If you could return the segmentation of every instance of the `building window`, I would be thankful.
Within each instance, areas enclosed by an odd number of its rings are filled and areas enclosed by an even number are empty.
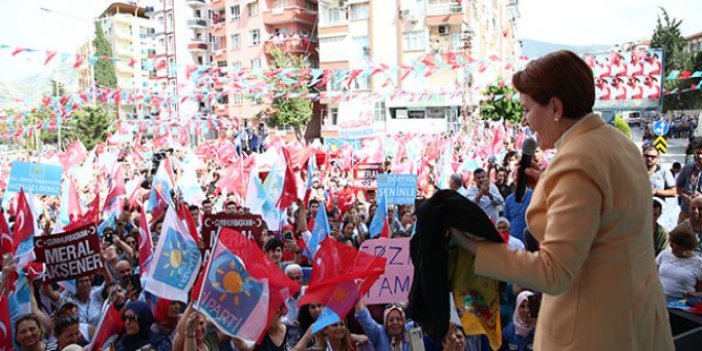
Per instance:
[[[274,0],[272,8],[275,9],[283,9],[286,7],[287,1],[288,0]]]
[[[242,66],[242,65],[241,61],[236,61],[232,62],[232,68],[235,70],[240,70]]]
[[[169,36],[168,34],[168,42],[167,51],[169,51],[170,52],[175,50],[174,37],[173,33],[172,35],[171,33]]]
[[[243,103],[243,95],[240,93],[236,93],[232,94],[232,102],[234,106],[241,106]]]
[[[248,16],[251,17],[257,16],[259,12],[259,7],[258,0],[247,5],[248,11]]]
[[[239,5],[235,5],[230,7],[230,12],[231,20],[234,21],[238,21],[240,18],[240,7]]]
[[[318,10],[318,8],[317,3],[313,2],[314,1],[307,0],[306,3],[306,9],[309,11],[317,12]]]
[[[338,121],[338,107],[332,107],[330,110],[330,118],[331,124],[332,126],[336,126]]]
[[[197,59],[198,66],[199,65],[203,65],[204,63],[203,57],[202,56],[198,56]]]
[[[259,29],[255,29],[253,30],[249,30],[249,41],[251,46],[259,45],[260,43],[260,31]]]
[[[240,49],[241,45],[240,34],[234,34],[232,35],[231,36],[231,49],[236,50]]]
[[[426,40],[424,31],[410,31],[403,34],[404,51],[415,51],[424,50],[426,47]]]
[[[369,6],[366,2],[365,4],[352,4],[351,7],[351,14],[350,19],[353,20],[364,20],[369,18]]]
[[[252,70],[257,70],[261,68],[261,62],[260,58],[254,58],[256,59],[252,59],[250,62]]]
[[[379,102],[375,102],[374,107],[374,121],[385,121],[386,119],[386,109],[384,100]]]
[[[325,24],[330,25],[339,24],[343,23],[346,19],[346,13],[343,9],[339,8],[332,8],[327,10],[324,14],[323,19]]]
[[[342,41],[347,37],[344,35],[340,35],[342,36],[337,36],[323,37],[319,38],[319,42],[321,46],[321,44],[326,44],[337,43]]]

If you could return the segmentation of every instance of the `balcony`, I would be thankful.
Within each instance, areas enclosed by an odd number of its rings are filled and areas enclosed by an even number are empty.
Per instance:
[[[187,23],[188,27],[193,28],[206,28],[208,23],[208,20],[203,18],[198,18],[194,19],[191,19],[187,21]]]
[[[270,55],[276,50],[280,50],[284,52],[293,53],[303,53],[308,52],[313,55],[316,52],[317,42],[316,40],[311,41],[304,39],[295,39],[291,38],[285,39],[277,39],[275,38],[264,41],[264,52]]]
[[[214,10],[220,9],[225,7],[225,1],[223,0],[212,0],[210,3],[210,8]]]
[[[222,104],[217,104],[214,109],[214,113],[218,116],[229,116],[228,103],[224,103]]]
[[[214,36],[226,36],[226,24],[223,20],[221,22],[213,24],[211,27],[211,34]]]
[[[207,51],[209,46],[207,42],[206,42],[202,39],[191,38],[189,41],[188,45],[188,49],[191,51]]]
[[[205,0],[187,0],[184,2],[194,8],[203,8],[207,6]]]
[[[436,5],[428,6],[426,10],[426,24],[430,26],[449,24],[461,24],[463,15],[461,5],[453,3],[455,4]]]
[[[289,6],[282,8],[276,8],[269,10],[263,11],[263,21],[265,25],[279,25],[289,23],[300,23],[310,25],[314,25],[317,18],[317,12],[308,10],[298,6]]]

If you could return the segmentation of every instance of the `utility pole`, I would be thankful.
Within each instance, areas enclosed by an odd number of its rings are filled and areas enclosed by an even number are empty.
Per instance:
[[[472,100],[470,95],[473,82],[473,75],[469,71],[469,67],[464,67],[463,81],[462,88],[462,108],[461,115],[464,120],[470,117],[472,112]],[[474,34],[473,30],[469,28],[469,29],[463,31],[463,45],[462,49],[463,53],[468,55],[469,59],[472,55],[472,41]]]

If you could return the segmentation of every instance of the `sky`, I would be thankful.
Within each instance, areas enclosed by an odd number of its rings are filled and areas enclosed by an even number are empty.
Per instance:
[[[517,37],[563,44],[579,45],[600,44],[613,44],[647,38],[651,36],[656,23],[656,17],[659,12],[658,6],[665,6],[671,16],[683,20],[682,35],[688,35],[702,31],[702,22],[696,20],[702,12],[702,0],[518,0],[521,16]],[[113,1],[107,0],[0,0],[0,44],[73,53],[80,44],[91,38],[94,28],[91,19],[97,17]],[[43,55],[22,55],[18,58],[8,58],[8,51],[0,52],[0,82],[7,81],[32,74],[45,73],[50,69],[43,66]],[[48,12],[40,8],[48,8]]]
[[[576,45],[609,44],[609,45],[651,38],[661,6],[667,10],[670,16],[682,20],[681,30],[683,37],[702,31],[702,24],[699,20],[702,13],[702,0],[518,0],[521,17],[518,27],[518,37],[561,44]]]

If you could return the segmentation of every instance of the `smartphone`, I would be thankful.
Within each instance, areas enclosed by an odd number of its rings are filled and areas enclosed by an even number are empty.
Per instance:
[[[422,330],[419,326],[414,328],[410,329],[409,333],[411,345],[411,350],[414,351],[425,351],[423,339],[423,335]]]
[[[284,234],[284,239],[287,240],[293,240],[292,234],[291,232],[287,232],[285,233]]]
[[[109,233],[105,233],[104,237],[104,241],[109,243],[113,243],[114,242],[113,233],[111,232],[107,232]]]

